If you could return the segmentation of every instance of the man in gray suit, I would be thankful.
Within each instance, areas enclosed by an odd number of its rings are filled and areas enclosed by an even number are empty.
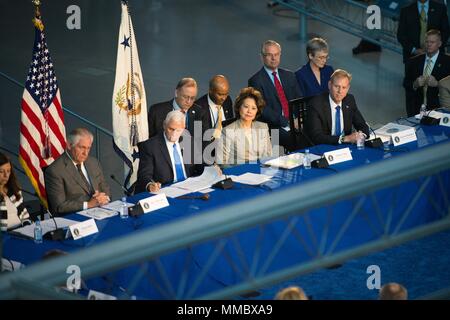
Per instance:
[[[103,205],[109,202],[110,189],[104,178],[102,170],[97,159],[89,156],[89,152],[93,142],[93,134],[86,129],[82,128],[72,130],[68,137],[66,152],[45,169],[45,180],[49,209],[54,215],[61,215],[94,207]]]

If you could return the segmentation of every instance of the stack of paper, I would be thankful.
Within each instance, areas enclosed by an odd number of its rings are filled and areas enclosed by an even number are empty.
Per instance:
[[[291,169],[302,165],[303,164],[303,160],[304,154],[302,153],[295,153],[283,156],[267,161],[263,163],[265,165],[287,169]],[[310,160],[313,161],[322,158],[319,156],[314,154],[310,154]]]
[[[167,197],[174,198],[187,194],[200,191],[209,188],[216,183],[224,179],[224,176],[219,174],[219,170],[213,166],[207,166],[204,170],[201,176],[196,177],[192,177],[178,183],[172,184],[171,186],[163,188],[158,192],[154,193],[157,194],[164,193]]]
[[[242,184],[255,185],[259,185],[268,181],[273,177],[271,176],[262,174],[250,173],[246,173],[238,176],[233,175],[227,176],[230,178],[235,182],[241,183]]]

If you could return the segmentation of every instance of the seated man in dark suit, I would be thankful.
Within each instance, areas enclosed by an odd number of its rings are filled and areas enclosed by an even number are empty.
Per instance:
[[[209,81],[209,92],[196,101],[196,104],[202,107],[205,113],[209,115],[205,127],[205,133],[203,146],[204,152],[204,162],[209,165],[213,164],[215,160],[215,150],[218,140],[221,136],[222,128],[233,121],[234,118],[233,103],[229,95],[229,83],[225,76],[221,75],[216,75]]]
[[[150,107],[148,115],[149,138],[163,132],[163,122],[169,112],[175,110],[179,110],[185,114],[186,118],[186,128],[190,133],[193,136],[201,141],[203,137],[203,134],[209,120],[209,113],[207,113],[199,106],[194,103],[198,90],[196,81],[192,78],[183,78],[177,84],[175,92],[175,98],[169,101],[155,104]],[[196,128],[194,133],[194,127]]]
[[[233,106],[232,100],[229,95],[229,83],[226,77],[222,75],[216,75],[209,81],[209,92],[201,97],[195,102],[203,109],[205,113],[209,114],[208,120],[206,123],[205,131],[209,129],[219,129],[214,131],[213,136],[216,139],[220,137],[221,133],[222,123],[227,120],[234,118]],[[218,120],[222,120],[220,124]]]
[[[180,138],[185,129],[185,116],[179,109],[168,113],[163,123],[163,132],[160,133],[144,142],[139,145],[140,159],[136,189],[135,193],[146,191],[153,192],[157,192],[163,184],[170,184],[174,182],[181,181],[195,174],[196,167],[190,161],[190,157],[184,157],[180,143]],[[192,144],[188,143],[188,147]]]
[[[72,131],[69,135],[67,141],[67,150],[47,168],[45,170],[45,180],[49,209],[54,215],[60,215],[98,206],[103,205],[109,202],[110,189],[104,178],[102,170],[97,159],[88,155],[93,142],[93,134],[86,129],[79,128]]]
[[[272,40],[268,40],[263,43],[261,50],[261,58],[264,65],[259,71],[248,80],[248,86],[257,89],[263,96],[266,106],[259,120],[268,124],[270,129],[279,129],[279,144],[290,150],[294,150],[295,146],[289,133],[289,101],[293,99],[302,97],[295,74],[291,71],[285,69],[279,68],[281,57],[281,45]]]
[[[438,30],[432,29],[427,32],[426,37],[426,53],[410,59],[406,66],[406,72],[404,82],[405,91],[408,97],[407,104],[407,112],[408,116],[413,116],[419,113],[421,105],[424,104],[429,109],[436,109],[439,105],[439,94],[438,81],[450,75],[450,57],[438,49],[442,46],[441,36]]]
[[[353,95],[347,94],[349,89],[352,76],[346,71],[338,68],[332,75],[329,84],[329,93],[324,93],[311,99],[310,104],[310,108],[307,117],[306,125],[308,133],[312,141],[316,144],[329,144],[356,143],[359,133],[357,132],[352,132],[352,127],[369,137],[369,128],[358,109]]]

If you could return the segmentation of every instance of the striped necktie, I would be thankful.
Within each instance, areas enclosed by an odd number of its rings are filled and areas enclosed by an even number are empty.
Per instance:
[[[432,69],[432,62],[431,58],[427,58],[427,60],[423,75],[426,79],[427,78],[431,75]],[[423,104],[426,105],[427,105],[427,90],[428,86],[426,84],[423,88],[423,97],[424,95]],[[427,79],[426,80],[427,82]]]
[[[427,16],[425,11],[425,7],[424,3],[421,7],[420,16],[419,21],[420,19],[420,45],[423,49],[425,45],[425,40],[427,29]]]

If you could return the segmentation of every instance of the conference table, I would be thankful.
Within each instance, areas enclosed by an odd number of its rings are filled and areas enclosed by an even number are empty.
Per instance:
[[[241,231],[237,233],[191,246],[142,263],[87,280],[86,285],[91,289],[118,296],[135,296],[139,299],[156,299],[195,298],[240,282],[251,277],[261,276],[300,263],[358,246],[391,233],[397,227],[399,232],[440,219],[443,214],[435,208],[443,205],[442,184],[445,190],[450,190],[450,170],[440,173],[428,183],[423,197],[418,200],[405,221],[403,213],[411,202],[410,196],[417,190],[418,179],[376,191],[372,196],[361,200],[361,196],[316,208],[293,219],[284,219]],[[403,123],[411,125],[415,124],[417,140],[385,151],[382,147],[358,150],[355,145],[320,145],[309,148],[311,153],[319,154],[339,148],[350,147],[353,160],[333,165],[327,169],[315,169],[305,170],[302,166],[288,170],[263,167],[260,163],[244,164],[225,169],[224,174],[237,175],[248,172],[274,175],[271,180],[258,187],[235,183],[231,189],[211,191],[209,200],[168,198],[169,206],[135,218],[121,219],[118,215],[111,218],[96,221],[99,233],[78,240],[50,241],[46,240],[41,244],[36,244],[31,240],[22,239],[10,234],[3,234],[3,256],[27,265],[42,259],[45,252],[52,249],[58,249],[71,253],[119,237],[201,214],[228,205],[274,193],[285,188],[334,175],[359,167],[401,156],[419,149],[450,141],[450,127],[438,126],[422,126],[412,118]],[[149,196],[147,192],[127,198],[134,203]],[[132,293],[128,287],[133,281],[133,276],[139,273],[143,274],[142,278],[134,284]],[[74,213],[65,218],[82,221],[88,218]],[[432,194],[436,206],[430,206],[428,198]],[[378,199],[379,205],[373,205],[373,197]],[[359,210],[355,213],[355,204],[359,201]],[[345,233],[341,228],[346,223]],[[328,237],[321,237],[325,231]],[[389,227],[385,222],[390,219]]]

